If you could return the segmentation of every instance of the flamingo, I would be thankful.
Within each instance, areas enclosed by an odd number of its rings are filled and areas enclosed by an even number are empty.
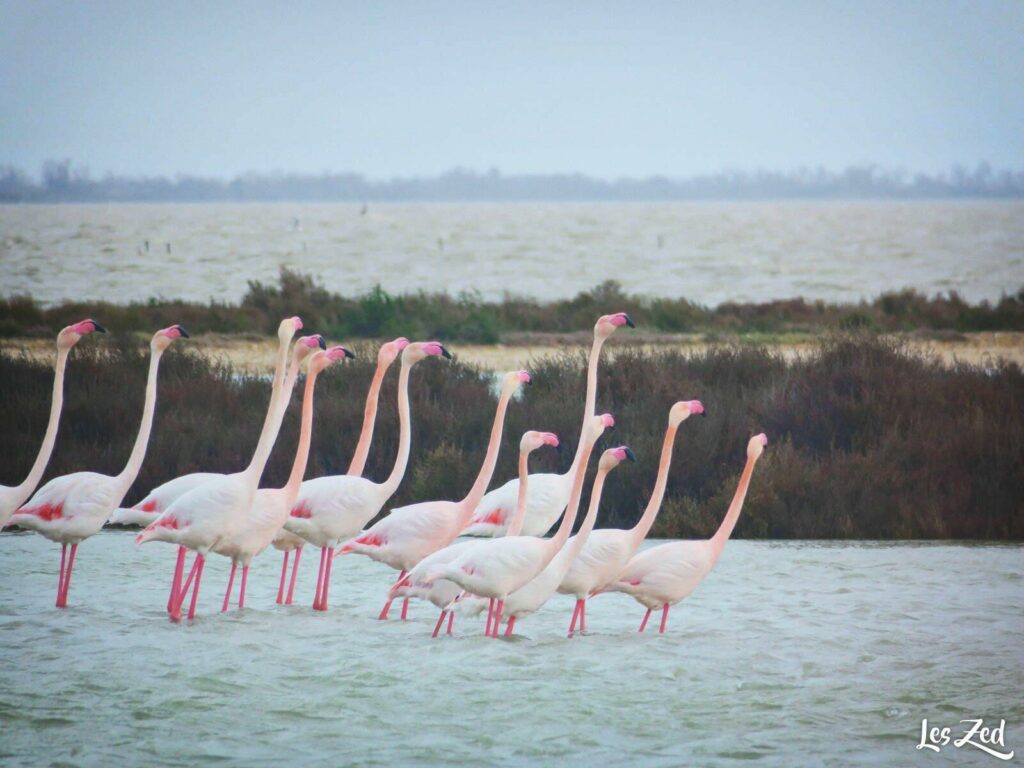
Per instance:
[[[438,578],[427,584],[424,577],[440,566],[456,559],[466,548],[486,542],[470,539],[455,542],[423,559],[413,568],[402,582],[393,586],[389,593],[389,600],[398,596],[412,598],[425,598],[442,610],[433,634],[436,637],[447,614],[449,605],[457,598],[462,590],[460,586],[449,580]],[[530,453],[544,445],[558,446],[558,437],[552,433],[529,431],[522,436],[520,443],[519,474],[520,481],[516,512],[509,526],[507,535],[516,537],[521,529],[525,513],[528,484],[527,464]]]
[[[220,473],[198,472],[188,474],[175,478],[156,487],[141,500],[130,508],[118,508],[109,519],[108,524],[115,525],[144,527],[155,521],[176,499],[212,479],[224,476]],[[269,431],[272,411],[280,390],[288,358],[288,346],[295,333],[303,328],[301,317],[295,316],[281,320],[278,330],[279,347],[272,385],[271,397],[261,432],[261,438]]]
[[[664,496],[676,432],[683,421],[693,414],[704,414],[704,409],[699,400],[676,402],[670,410],[655,485],[645,511],[636,525],[630,529],[600,529],[592,532],[558,588],[559,593],[575,595],[576,603],[569,631],[571,637],[578,619],[581,632],[585,631],[585,610],[587,597],[616,578],[626,566],[648,533],[660,508]]]
[[[32,494],[42,477],[51,455],[55,443],[63,401],[63,387],[66,363],[70,351],[82,337],[96,331],[104,334],[107,330],[94,320],[87,319],[61,329],[57,337],[57,354],[49,418],[42,443],[28,474],[22,482],[15,486],[0,486],[0,529],[6,524],[12,515]]]
[[[218,541],[212,550],[232,559],[232,566],[222,610],[226,611],[229,604],[235,575],[238,564],[243,564],[238,607],[243,609],[249,568],[253,558],[271,544],[276,534],[287,519],[304,474],[309,453],[312,429],[314,387],[319,374],[335,361],[354,357],[353,353],[341,346],[335,346],[323,351],[315,353],[309,360],[302,406],[300,436],[292,469],[287,484],[283,488],[258,490],[244,526]]]
[[[710,540],[676,541],[658,545],[636,555],[618,577],[602,590],[608,592],[625,592],[648,609],[637,632],[644,632],[653,610],[660,608],[662,612],[659,634],[665,632],[669,608],[689,596],[711,571],[716,564],[739,518],[755,465],[767,444],[767,437],[762,432],[749,440],[747,448],[747,460],[732,501],[720,527]]]
[[[516,621],[535,612],[555,594],[559,585],[592,531],[597,515],[606,475],[625,458],[632,461],[636,460],[633,452],[624,445],[604,452],[591,490],[589,507],[580,529],[558,552],[541,573],[506,598],[503,606],[508,617],[505,636],[512,635]],[[485,600],[471,595],[468,599],[460,598],[456,605],[462,615],[475,615],[483,610]],[[579,503],[579,490],[575,490],[569,507],[574,516]],[[583,472],[578,480],[582,487]],[[498,626],[493,630],[497,634]]]
[[[75,555],[80,542],[98,532],[121,501],[141,469],[150,436],[157,394],[157,377],[162,354],[175,339],[189,335],[179,324],[155,332],[150,344],[150,358],[142,419],[129,459],[120,474],[111,476],[93,472],[79,472],[52,479],[36,492],[28,502],[14,513],[9,524],[35,531],[62,545],[61,564],[56,603],[57,608],[66,608]]]
[[[179,546],[168,608],[172,621],[180,620],[182,603],[190,585],[193,591],[187,618],[194,618],[206,554],[223,538],[230,535],[243,526],[257,489],[258,483],[277,437],[285,412],[289,394],[294,384],[302,360],[315,349],[324,345],[320,336],[307,336],[299,339],[294,346],[291,365],[271,414],[269,431],[262,435],[248,467],[240,472],[228,475],[218,475],[179,497],[153,522],[138,535],[136,543],[141,544],[154,540],[174,543]],[[195,550],[196,556],[189,576],[183,587],[182,582],[187,549]]]
[[[330,554],[338,543],[356,534],[375,516],[398,488],[405,474],[411,445],[411,425],[408,386],[412,367],[428,357],[452,358],[447,349],[437,341],[411,343],[403,349],[398,386],[398,405],[400,424],[399,446],[394,466],[388,478],[381,483],[350,475],[327,476],[303,482],[284,529],[321,548],[320,565],[313,605],[314,610],[327,610],[331,565]]]
[[[467,495],[460,501],[428,501],[397,508],[362,534],[349,540],[338,550],[337,554],[353,553],[366,555],[401,572],[396,583],[400,583],[411,568],[428,555],[452,542],[463,529],[480,501],[490,481],[497,459],[507,407],[511,397],[522,383],[530,384],[530,377],[527,371],[521,370],[505,374],[484,460],[474,483]],[[385,603],[378,618],[383,620],[387,618],[391,600]],[[403,603],[402,618],[406,618],[408,604],[406,599]]]
[[[531,536],[543,536],[552,526],[566,507],[575,475],[581,461],[582,451],[582,434],[588,421],[595,413],[598,365],[603,344],[621,326],[635,327],[633,320],[625,313],[620,312],[600,317],[594,326],[594,338],[588,361],[587,382],[581,437],[572,465],[564,474],[538,473],[531,476],[523,534]],[[516,508],[519,479],[513,478],[498,488],[486,494],[477,507],[464,534],[472,536],[499,536],[504,533],[511,514]]]

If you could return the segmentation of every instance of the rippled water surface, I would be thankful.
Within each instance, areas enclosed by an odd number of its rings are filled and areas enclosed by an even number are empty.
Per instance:
[[[456,638],[429,639],[436,615],[428,604],[415,603],[407,623],[374,620],[391,571],[360,557],[337,561],[330,612],[315,615],[308,607],[315,575],[309,552],[300,579],[298,607],[274,606],[280,555],[265,553],[253,566],[246,610],[218,614],[227,563],[213,558],[204,576],[200,619],[178,626],[167,622],[163,608],[175,553],[162,544],[135,547],[128,532],[104,532],[80,546],[68,611],[52,608],[60,549],[36,535],[0,535],[0,758],[6,764],[116,765],[269,764],[453,765],[556,764],[585,765],[1002,765],[969,746],[936,754],[916,750],[922,717],[950,726],[967,717],[1006,718],[1006,747],[1024,755],[1024,549],[1018,546],[914,545],[732,542],[712,575],[690,599],[671,611],[667,635],[635,634],[643,609],[622,595],[598,596],[588,611],[588,636],[565,638],[572,600],[561,596],[518,626],[516,637],[496,641],[480,637],[482,619],[456,625]]]
[[[44,301],[167,298],[238,300],[250,279],[275,282],[281,264],[317,275],[329,289],[345,294],[361,293],[380,282],[390,293],[477,290],[486,298],[499,299],[506,291],[543,299],[562,298],[614,277],[629,290],[659,296],[684,296],[705,304],[801,296],[827,300],[856,300],[905,286],[931,293],[956,289],[969,300],[993,299],[1024,284],[1024,202],[778,202],[774,203],[371,205],[364,216],[358,206],[339,204],[273,204],[0,206],[0,276],[4,294],[27,292]]]

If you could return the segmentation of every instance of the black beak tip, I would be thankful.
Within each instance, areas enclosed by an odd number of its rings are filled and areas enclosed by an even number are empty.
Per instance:
[[[625,321],[627,325],[631,328],[635,328],[636,327],[634,322],[628,314],[626,315],[625,316]]]
[[[175,326],[179,332],[180,336],[184,338],[190,338],[190,336],[186,329],[181,325],[179,324]]]
[[[452,359],[452,356],[448,350],[442,345],[441,348],[442,356],[450,360]]]
[[[326,350],[327,346],[325,340],[322,336],[318,335],[317,338],[318,345],[322,350]]]
[[[103,326],[94,320],[90,320],[90,321],[94,327],[95,332],[103,333],[107,333],[107,329]]]
[[[703,417],[706,417],[707,415],[707,414],[706,410],[703,410],[700,415]]]
[[[637,461],[635,454],[630,448],[626,447],[625,452],[627,460],[633,462]]]
[[[345,357],[351,359],[355,359],[355,354],[351,351],[346,348],[345,349]]]

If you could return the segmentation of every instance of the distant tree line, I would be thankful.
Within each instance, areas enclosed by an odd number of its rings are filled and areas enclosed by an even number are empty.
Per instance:
[[[11,165],[0,165],[0,202],[126,202],[277,201],[517,201],[540,200],[563,201],[654,201],[720,199],[749,200],[789,198],[802,199],[856,198],[875,199],[978,198],[1024,198],[1024,170],[995,170],[986,161],[971,169],[956,165],[946,173],[928,174],[886,169],[873,165],[853,166],[837,173],[820,167],[786,171],[727,171],[681,179],[658,176],[604,180],[580,174],[502,175],[496,168],[483,173],[457,168],[432,178],[397,178],[376,181],[355,173],[327,173],[316,175],[289,173],[247,173],[228,180],[188,175],[173,177],[133,177],[109,175],[96,179],[84,168],[65,159],[46,161],[38,179]]]

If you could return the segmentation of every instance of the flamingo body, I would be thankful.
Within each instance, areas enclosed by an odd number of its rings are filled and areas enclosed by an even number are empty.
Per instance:
[[[213,479],[222,476],[218,473],[191,473],[171,480],[158,486],[131,508],[117,508],[109,519],[108,524],[113,525],[146,527],[154,521],[179,497]]]
[[[525,536],[544,536],[556,522],[568,503],[572,485],[571,474],[538,473],[530,475],[527,488],[527,503],[522,532]],[[514,513],[519,490],[520,478],[513,478],[498,488],[486,494],[474,512],[469,526],[464,533],[470,536],[485,536],[496,537],[503,536]]]

